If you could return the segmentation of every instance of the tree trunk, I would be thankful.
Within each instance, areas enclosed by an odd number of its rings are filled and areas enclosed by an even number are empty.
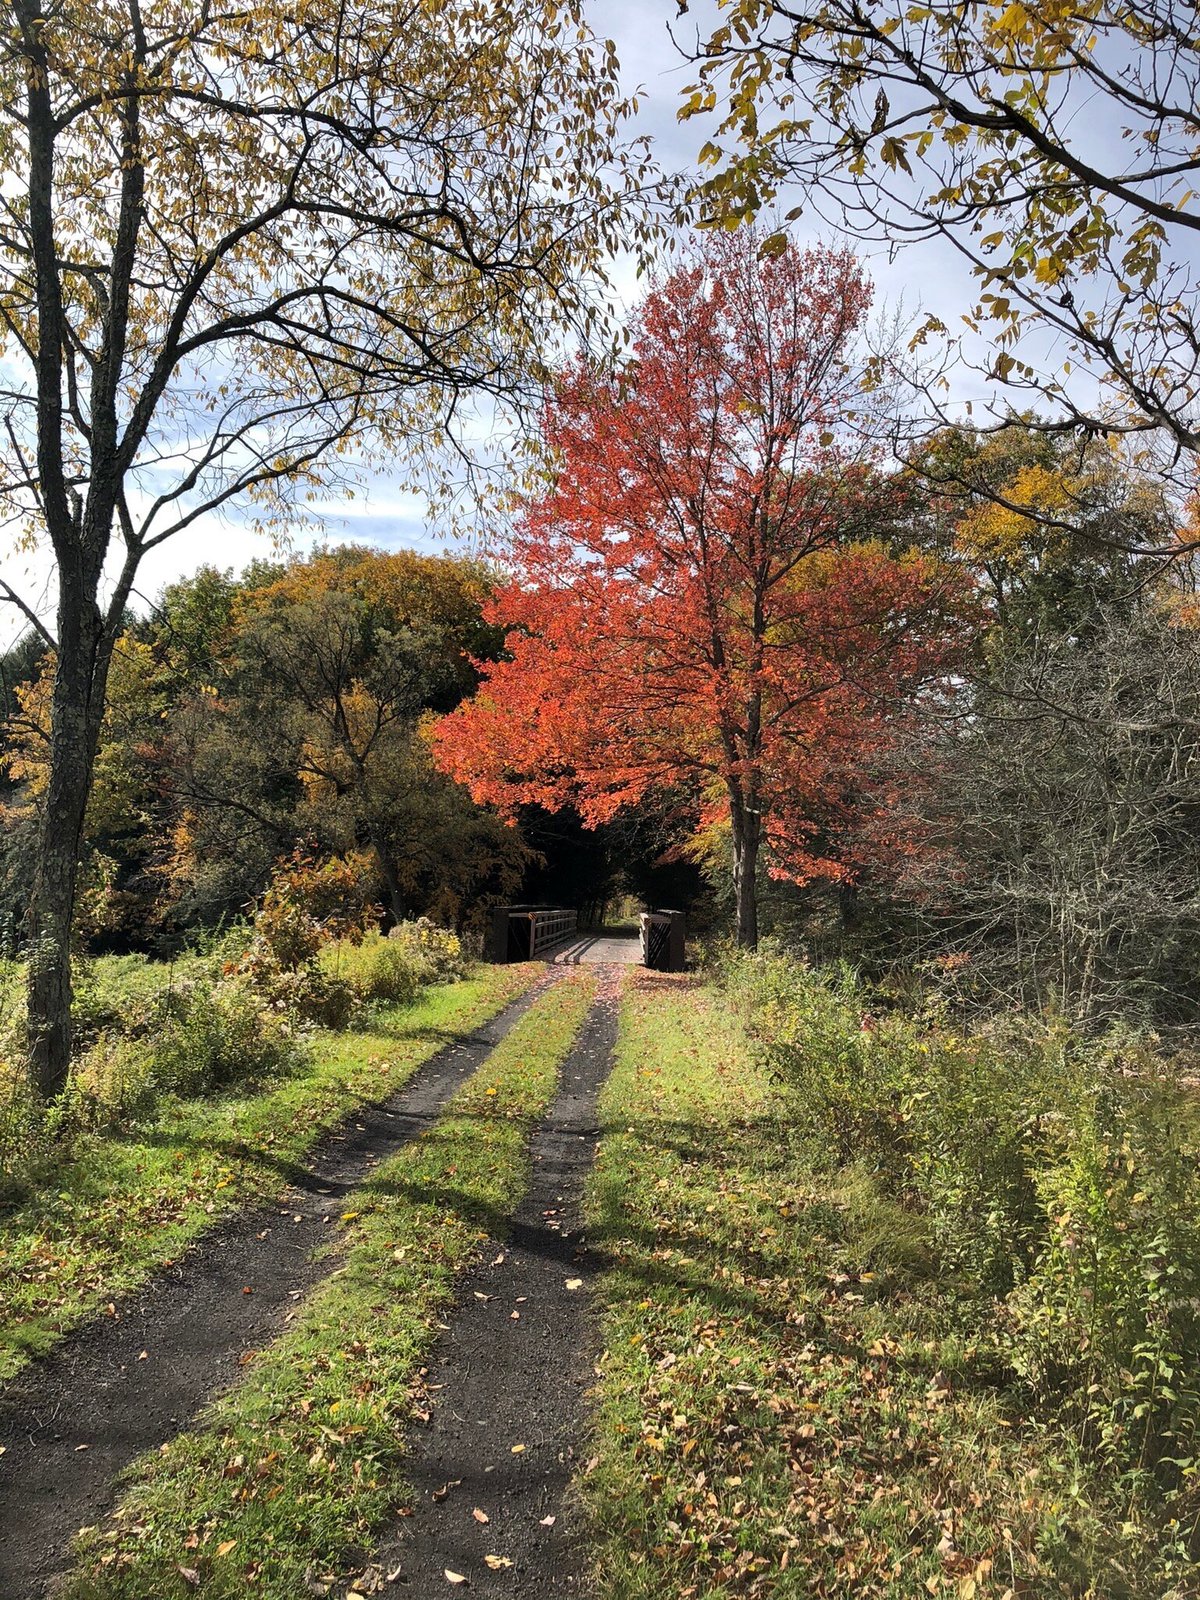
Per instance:
[[[757,812],[735,803],[733,810],[734,881],[736,916],[736,943],[741,948],[755,950],[759,942],[756,873],[761,834],[761,821]]]
[[[394,925],[399,925],[405,921],[408,909],[406,897],[402,889],[392,859],[381,849],[376,846],[376,852],[380,863],[381,873],[388,896],[388,908]]]
[[[48,785],[41,828],[38,868],[29,910],[28,1022],[31,1077],[43,1098],[61,1094],[68,1080],[72,1038],[71,932],[86,810],[104,700],[107,656],[102,650],[102,626],[95,604],[76,603],[68,592],[60,605],[60,628],[53,694]]]

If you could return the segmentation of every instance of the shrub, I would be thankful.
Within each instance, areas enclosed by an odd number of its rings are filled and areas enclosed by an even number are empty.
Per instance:
[[[72,1017],[77,1048],[86,1048],[104,1033],[113,1032],[134,1038],[159,1026],[163,1004],[174,991],[189,982],[217,977],[221,969],[220,962],[191,954],[170,962],[153,961],[139,955],[76,959]]]
[[[361,939],[376,912],[369,898],[370,874],[363,859],[329,857],[316,862],[299,851],[277,868],[259,906],[254,923],[255,944],[261,948],[272,963],[284,969],[296,969],[313,960],[322,946],[335,939]]]
[[[423,985],[451,981],[463,974],[466,965],[459,940],[454,934],[424,920],[397,925],[386,938],[377,933],[368,934],[360,943],[341,942],[326,948],[321,959],[324,970],[349,984],[357,997],[366,1004],[406,1005],[413,1002]]]
[[[419,965],[402,945],[375,933],[366,937],[360,945],[337,944],[325,953],[325,965],[333,967],[363,1003],[407,1005],[416,999],[424,975]]]
[[[438,926],[425,917],[415,920],[401,923],[392,928],[388,935],[388,941],[407,953],[418,964],[424,975],[424,981],[435,982],[450,981],[462,976],[465,970],[465,962],[461,940],[454,932]]]
[[[76,1100],[75,1116],[81,1121],[96,1126],[143,1111],[165,1095],[197,1096],[287,1071],[299,1060],[300,1047],[285,1017],[270,1008],[243,977],[207,981],[185,981],[161,998],[155,1025],[143,1038],[104,1033],[80,1059],[73,1075],[71,1094]]]
[[[1147,1051],[1112,1059],[1074,1039],[1059,1022],[1018,1031],[1008,1025],[965,1039],[932,1018],[884,1012],[849,970],[815,973],[775,949],[727,963],[726,983],[747,1016],[766,1061],[790,1088],[794,1119],[817,1164],[875,1185],[880,1195],[922,1219],[938,1270],[970,1337],[991,1342],[1032,1402],[1070,1414],[1076,1433],[1132,1471],[1191,1472],[1200,1416],[1200,1267],[1200,1110]]]
[[[1197,1114],[1193,1103],[1160,1077],[1138,1077],[1099,1087],[1059,1125],[1059,1152],[1034,1175],[1044,1228],[1039,1255],[1027,1279],[1009,1297],[1003,1313],[1014,1367],[1033,1389],[1061,1397],[1083,1437],[1138,1470],[1164,1466],[1193,1473],[1200,1420],[1200,1210],[1197,1198]]]

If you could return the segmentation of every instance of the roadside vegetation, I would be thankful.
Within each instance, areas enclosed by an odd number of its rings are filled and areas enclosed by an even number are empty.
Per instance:
[[[275,1194],[321,1136],[360,1106],[393,1094],[437,1050],[472,1031],[535,981],[541,966],[491,967],[464,972],[456,941],[418,927],[406,938],[322,949],[320,963],[276,973],[293,1004],[274,998],[263,972],[243,974],[227,952],[169,969],[134,960],[97,961],[81,995],[96,1036],[81,1058],[72,1093],[47,1120],[21,1095],[22,1081],[16,1074],[6,1088],[0,1219],[0,1376],[6,1376],[154,1271],[178,1258],[191,1242],[235,1209]],[[296,1007],[298,994],[322,994],[326,963],[352,998],[354,1027],[335,1031],[310,1024]]]
[[[356,1193],[333,1251],[340,1265],[304,1305],[290,1331],[253,1358],[243,1383],[215,1403],[196,1426],[138,1464],[112,1523],[84,1534],[79,1567],[63,1592],[73,1600],[164,1600],[193,1593],[289,1600],[302,1593],[343,1595],[357,1575],[368,1593],[380,1586],[378,1570],[362,1571],[364,1555],[403,1501],[404,1434],[419,1418],[418,1370],[460,1273],[488,1237],[500,1236],[528,1181],[528,1132],[552,1100],[561,1066],[587,1015],[596,987],[589,977],[565,978],[536,1003],[450,1103],[429,1133],[381,1165]]]
[[[608,1599],[776,1594],[814,1596],[1193,1596],[1197,1591],[1195,1462],[1200,1119],[1193,1101],[1149,1058],[1111,1060],[1058,1033],[964,1037],[934,1018],[887,1014],[847,974],[824,975],[771,955],[736,961],[719,990],[646,977],[626,999],[616,1071],[601,1102],[605,1131],[590,1197],[592,1225],[610,1262],[600,1288],[604,1348],[587,1501],[596,1531],[600,1589]]]

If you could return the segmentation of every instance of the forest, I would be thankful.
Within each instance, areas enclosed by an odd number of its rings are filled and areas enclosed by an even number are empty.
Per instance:
[[[1200,1600],[1200,329],[1195,316],[1200,44],[1190,6],[738,0],[601,11],[586,0],[335,1],[15,0],[0,16],[0,341],[0,1600],[566,1595],[608,1600]]]

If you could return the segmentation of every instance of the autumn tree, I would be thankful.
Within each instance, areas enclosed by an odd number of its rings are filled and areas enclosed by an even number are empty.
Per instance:
[[[1080,443],[1015,417],[1007,427],[996,432],[959,426],[937,432],[913,453],[915,515],[924,525],[919,533],[969,568],[985,600],[993,637],[1026,637],[1038,631],[1056,633],[1087,632],[1101,609],[1127,609],[1139,590],[1161,578],[1173,552],[1182,551],[1189,538],[1167,486],[1130,467],[1120,441],[1096,438]]]
[[[612,48],[589,34],[576,0],[373,0],[358,8],[327,0],[232,6],[172,0],[12,0],[0,20],[0,92],[5,426],[0,432],[0,496],[11,522],[51,549],[58,586],[55,626],[7,583],[2,592],[55,649],[48,788],[29,923],[29,1039],[34,1076],[45,1095],[63,1088],[70,1056],[70,934],[79,847],[113,651],[140,565],[149,550],[196,527],[204,514],[248,496],[266,519],[285,519],[306,494],[353,468],[437,449],[454,430],[468,392],[512,400],[559,329],[592,325],[594,276],[612,249],[631,240],[629,199],[642,178],[641,157],[620,142],[623,111]]]
[[[427,713],[450,710],[476,684],[471,660],[497,651],[501,639],[480,615],[492,583],[485,569],[473,562],[349,548],[293,564],[276,583],[250,589],[235,607],[230,666],[242,685],[243,713],[301,792],[289,815],[290,826],[339,850],[366,849],[373,858],[389,916],[395,921],[436,904],[449,917],[494,874],[511,891],[528,856],[518,836],[468,802],[463,792],[433,768],[425,728]]]
[[[127,923],[144,920],[153,891],[147,876],[155,846],[159,783],[155,768],[168,701],[162,665],[148,641],[129,628],[115,641],[105,710],[78,856],[79,876],[75,910],[75,930],[86,937],[121,936]],[[54,660],[52,653],[44,658],[35,677],[17,689],[14,709],[0,725],[0,772],[11,786],[7,803],[0,804],[8,871],[0,873],[0,920],[18,924],[20,904],[27,899],[36,865],[36,840],[44,827],[49,788]]]
[[[1196,312],[1195,242],[1200,228],[1200,43],[1193,8],[1165,0],[1129,5],[1110,0],[988,0],[975,4],[859,0],[724,0],[719,25],[693,43],[701,78],[686,94],[684,114],[716,113],[719,130],[701,153],[710,170],[701,190],[709,213],[731,220],[754,216],[794,184],[804,205],[834,214],[839,224],[889,244],[939,236],[971,267],[978,291],[969,322],[987,340],[989,377],[1006,388],[1015,411],[1050,400],[1052,425],[1165,436],[1169,448],[1193,455],[1200,445],[1200,324]],[[935,314],[927,326],[947,332]]]
[[[574,803],[593,825],[651,794],[688,792],[705,824],[719,819],[731,835],[739,942],[757,943],[756,871],[765,844],[773,871],[796,878],[845,874],[846,865],[813,850],[814,813],[835,803],[851,774],[911,700],[940,678],[959,644],[959,589],[950,572],[929,556],[887,548],[900,487],[876,471],[870,448],[840,425],[862,397],[856,345],[870,301],[869,282],[848,252],[820,249],[760,259],[754,236],[713,236],[652,290],[634,321],[629,365],[615,374],[581,361],[560,376],[546,409],[544,436],[559,465],[551,490],[526,506],[513,548],[513,575],[487,613],[508,626],[508,658],[484,668],[481,692],[442,723],[438,759],[480,798],[509,809],[522,800],[552,809]]]
[[[496,654],[502,637],[480,614],[492,582],[486,567],[472,560],[342,546],[287,561],[257,561],[239,578],[207,568],[169,587],[149,617],[136,620],[117,643],[84,832],[75,929],[81,944],[175,945],[184,931],[242,916],[263,891],[280,860],[311,855],[333,871],[350,862],[366,900],[394,920],[421,914],[460,924],[486,899],[513,893],[531,856],[522,836],[433,767],[427,723],[475,687],[472,658]],[[8,930],[29,890],[22,864],[46,802],[53,671],[44,669],[15,691],[14,711],[0,726],[0,820],[0,929]]]
[[[855,854],[864,864],[860,922],[843,933],[855,958],[873,966],[924,965],[959,997],[992,1007],[1051,1007],[1094,1025],[1125,1019],[1155,1024],[1194,1015],[1198,895],[1196,655],[1195,567],[1134,552],[1165,547],[1177,536],[1178,510],[1166,493],[1125,468],[1113,441],[1093,440],[1082,453],[1059,436],[1016,425],[994,434],[955,429],[930,441],[933,478],[949,477],[953,486],[928,494],[929,475],[920,480],[928,535],[971,572],[983,603],[980,645],[965,666],[951,715],[914,722],[878,760],[878,779],[896,798],[887,811],[846,816]],[[1013,509],[1023,502],[1043,508],[1038,516]]]

